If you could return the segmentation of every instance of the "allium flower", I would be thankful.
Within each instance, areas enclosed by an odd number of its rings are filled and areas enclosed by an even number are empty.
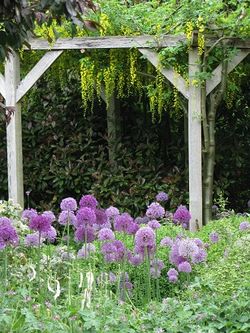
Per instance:
[[[153,230],[157,229],[161,227],[161,224],[156,220],[151,220],[148,222],[148,226],[152,228]]]
[[[79,204],[81,208],[86,207],[93,208],[91,209],[96,209],[97,205],[98,205],[98,201],[96,199],[93,195],[83,195],[81,199],[80,200]]]
[[[153,259],[150,263],[150,272],[151,276],[155,278],[159,278],[161,274],[161,271],[164,267],[164,262],[162,260],[158,259]]]
[[[173,282],[174,283],[178,281],[178,276],[174,275],[170,275],[169,277],[168,275],[169,282]]]
[[[34,217],[37,216],[37,211],[34,209],[25,209],[22,213],[22,214],[21,218],[29,221]]]
[[[169,281],[172,282],[177,282],[179,273],[178,272],[176,269],[172,268],[167,272],[167,273]]]
[[[199,248],[193,240],[186,238],[188,239],[183,239],[178,243],[179,249],[179,255],[182,257],[186,258],[190,258],[195,254],[199,252]]]
[[[110,272],[109,275],[109,281],[112,285],[113,284],[115,283],[117,279],[116,275],[112,272]]]
[[[77,203],[75,199],[71,197],[70,197],[63,199],[61,202],[60,207],[62,211],[75,211],[77,208]]]
[[[85,225],[94,226],[92,225],[96,223],[96,215],[93,209],[92,209],[88,207],[84,207],[79,209],[76,215],[77,220],[76,225],[76,227],[78,227],[82,225]]]
[[[181,263],[178,265],[178,271],[181,272],[190,273],[192,270],[192,268],[189,262],[185,261]]]
[[[110,207],[106,209],[106,214],[109,219],[111,219],[118,215],[119,215],[119,211],[116,207],[110,206]]]
[[[150,218],[150,219],[154,219],[163,218],[165,214],[165,211],[163,207],[157,202],[154,202],[149,205],[147,210],[146,212],[146,216]]]
[[[173,216],[173,220],[175,224],[180,224],[187,229],[189,225],[189,222],[191,218],[191,215],[186,207],[187,206],[180,205],[177,209]]]
[[[134,221],[130,214],[126,213],[122,213],[122,214],[115,217],[114,224],[114,228],[116,231],[125,232],[125,233],[127,232],[129,227]]]
[[[205,261],[207,256],[207,252],[204,249],[200,248],[199,247],[199,251],[193,254],[191,258],[192,262],[195,264],[200,263]]]
[[[50,219],[51,223],[55,221],[56,219],[56,218],[53,212],[51,211],[45,211],[41,214],[44,216],[48,217]]]
[[[90,243],[95,240],[95,235],[93,227],[86,225],[82,225],[76,229],[74,234],[76,243],[77,242],[83,242]]]
[[[169,237],[165,237],[161,240],[160,245],[160,246],[165,247],[172,247],[173,243],[174,244],[173,240]]]
[[[166,211],[165,214],[166,219],[172,221],[173,219],[173,213],[172,213],[168,211]]]
[[[103,225],[107,223],[108,222],[108,218],[106,214],[106,211],[103,209],[96,209],[95,211],[96,217],[96,221],[95,223],[99,225]]]
[[[127,234],[131,235],[135,235],[135,234],[139,229],[139,225],[133,222],[134,223],[129,224],[127,230]]]
[[[59,215],[58,219],[58,223],[62,225],[66,225],[69,221],[69,224],[71,224],[75,226],[77,222],[77,221],[76,217],[73,211],[62,211]]]
[[[156,196],[156,201],[160,202],[164,202],[168,201],[169,198],[167,193],[163,192],[159,192]]]
[[[194,238],[193,240],[198,247],[202,247],[204,245],[202,240],[201,240],[198,238]]]
[[[18,244],[19,240],[17,233],[14,227],[12,226],[11,221],[11,220],[5,217],[1,217],[3,218],[0,218],[0,250],[5,248],[6,246],[11,245],[15,246]]]
[[[241,222],[239,228],[240,231],[246,230],[250,229],[250,223],[247,221],[243,221],[245,222]]]
[[[35,247],[39,245],[39,234],[37,233],[32,233],[34,234],[29,234],[25,237],[24,242],[25,246],[30,247]]]
[[[115,236],[112,230],[108,228],[104,228],[100,230],[98,234],[98,238],[100,241],[113,240],[115,239]]]
[[[212,232],[211,234],[210,232],[209,238],[212,243],[217,243],[219,240],[219,234],[216,232]]]
[[[54,243],[56,239],[57,235],[57,231],[56,230],[52,225],[49,230],[46,232],[42,232],[42,237],[48,240],[50,243]]]
[[[169,256],[169,259],[171,263],[177,266],[182,262],[186,261],[186,259],[184,257],[180,256],[179,251],[179,240],[176,240],[172,246],[171,249]]]
[[[142,217],[138,217],[136,218],[135,218],[134,222],[138,224],[138,225],[143,224],[144,224],[144,218]]]
[[[139,266],[141,263],[142,265],[142,263],[144,259],[142,255],[140,254],[136,254],[132,256],[130,256],[128,260],[131,265],[135,266]]]
[[[40,215],[36,215],[38,216],[33,217],[30,222],[29,224],[29,228],[32,230],[40,232],[40,233],[49,231],[51,226],[51,220],[46,216]]]
[[[94,245],[90,243],[88,243],[88,245],[87,243],[85,247],[85,245],[79,250],[77,254],[77,258],[87,258],[89,257],[91,253],[96,251],[95,245]]]
[[[104,256],[104,259],[108,262],[116,262],[122,260],[125,254],[126,250],[124,245],[121,241],[117,240],[115,240],[113,241],[104,243],[101,248],[101,251]]]
[[[135,252],[139,254],[145,255],[146,253],[150,254],[150,253],[154,252],[155,248],[155,233],[152,228],[148,227],[142,227],[136,232],[135,237]]]

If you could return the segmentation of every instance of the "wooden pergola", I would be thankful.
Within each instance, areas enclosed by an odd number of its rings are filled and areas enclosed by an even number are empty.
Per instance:
[[[7,109],[12,108],[14,112],[7,127],[7,150],[8,172],[8,188],[9,198],[23,206],[24,202],[23,175],[22,140],[21,109],[21,100],[25,95],[42,75],[65,50],[132,48],[137,48],[153,65],[159,69],[160,60],[155,49],[177,46],[181,42],[185,42],[187,38],[183,35],[165,35],[160,40],[152,36],[146,36],[124,37],[119,36],[111,37],[91,37],[58,39],[53,45],[49,44],[47,40],[35,39],[30,40],[30,50],[46,50],[47,52],[37,63],[24,78],[20,82],[20,59],[17,53],[10,53],[5,63],[5,73],[0,75],[0,94],[5,98],[5,104]],[[189,84],[187,85],[185,80],[172,69],[160,69],[162,74],[172,83],[188,101],[188,129],[189,173],[189,207],[192,217],[189,230],[193,231],[202,226],[202,136],[201,125],[202,121],[201,102],[201,87],[192,85],[192,79],[200,72],[199,58],[197,45],[193,44],[190,48],[189,53]],[[250,40],[242,40],[235,38],[227,38],[226,45],[237,49],[237,53],[233,56],[228,65],[228,72],[231,72],[250,52]],[[212,78],[206,81],[206,93],[207,97],[221,82],[222,70],[221,63],[213,72]],[[217,42],[217,38],[208,38],[206,41],[206,47],[210,47]]]

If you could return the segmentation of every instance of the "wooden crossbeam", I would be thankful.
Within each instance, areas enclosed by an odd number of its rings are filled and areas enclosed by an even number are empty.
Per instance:
[[[29,90],[36,82],[42,75],[53,63],[58,57],[62,54],[63,50],[59,51],[50,51],[45,54],[31,70],[26,76],[20,83],[17,88],[16,99],[16,103],[20,101],[21,99]]]
[[[5,80],[4,76],[0,73],[0,93],[4,98],[6,97],[5,84]]]
[[[221,66],[221,64],[217,66],[217,67],[212,73],[212,78],[208,79],[206,82],[206,95],[209,95],[213,90],[221,81],[222,64]],[[229,61],[228,66],[228,73],[230,73],[237,65],[241,63],[241,62],[250,52],[250,50],[239,50],[235,56]]]
[[[145,59],[149,60],[157,69],[158,67],[163,76],[167,78],[183,95],[184,97],[188,99],[189,97],[189,90],[184,79],[171,68],[172,69],[161,68],[160,65],[160,60],[158,55],[157,52],[147,49],[139,48],[139,51],[147,58]]]

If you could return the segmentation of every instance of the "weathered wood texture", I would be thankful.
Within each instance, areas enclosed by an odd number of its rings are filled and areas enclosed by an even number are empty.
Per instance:
[[[201,88],[196,86],[192,85],[192,80],[197,73],[200,69],[198,64],[199,60],[198,52],[197,48],[194,48],[189,51],[189,78],[190,82],[189,87],[188,118],[188,132],[189,176],[189,207],[191,215],[190,228],[191,231],[196,231],[197,229],[202,227],[202,153],[201,130]]]
[[[46,53],[30,71],[20,83],[17,88],[16,97],[16,103],[18,103],[21,99],[37,81],[42,75],[53,63],[58,57],[62,54],[63,50],[59,51],[50,51]]]
[[[6,94],[5,103],[7,108],[13,108],[14,113],[11,117],[10,123],[7,126],[7,152],[8,174],[8,184],[9,198],[13,200],[15,203],[19,203],[23,207],[24,202],[23,183],[23,173],[22,150],[22,134],[21,115],[21,111],[20,104],[16,104],[16,89],[20,79],[20,72],[19,55],[12,53],[10,53],[6,61],[5,68],[5,78]]]
[[[5,99],[6,94],[5,87],[5,80],[4,76],[0,73],[0,93]]]
[[[212,78],[206,81],[206,94],[209,95],[212,91],[221,81],[221,79],[222,65],[220,64],[212,73]],[[229,60],[228,65],[228,73],[229,73],[234,70],[234,68],[244,60],[250,52],[250,50],[238,50],[236,55],[231,59]]]
[[[168,79],[183,95],[184,97],[188,99],[189,95],[189,91],[186,83],[184,79],[177,73],[171,68],[171,69],[162,68],[160,65],[160,60],[158,55],[157,52],[149,49],[145,49],[139,48],[139,51],[144,55],[146,59],[152,63],[156,68],[158,68],[162,75]]]

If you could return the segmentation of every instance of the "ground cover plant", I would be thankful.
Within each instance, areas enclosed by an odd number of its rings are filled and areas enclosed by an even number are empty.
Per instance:
[[[84,195],[78,203],[74,198],[66,198],[61,201],[60,210],[56,217],[52,211],[37,212],[34,208],[21,211],[20,207],[9,202],[0,202],[1,291],[0,332],[7,332],[94,332],[248,332],[250,327],[249,304],[250,243],[249,233],[250,227],[249,216],[236,216],[211,222],[200,231],[192,234],[187,230],[190,218],[190,214],[185,206],[179,206],[173,213],[166,210],[168,195],[162,191],[147,208],[144,215],[134,218],[128,213],[120,211],[115,207],[101,208],[96,198],[91,195]]]

